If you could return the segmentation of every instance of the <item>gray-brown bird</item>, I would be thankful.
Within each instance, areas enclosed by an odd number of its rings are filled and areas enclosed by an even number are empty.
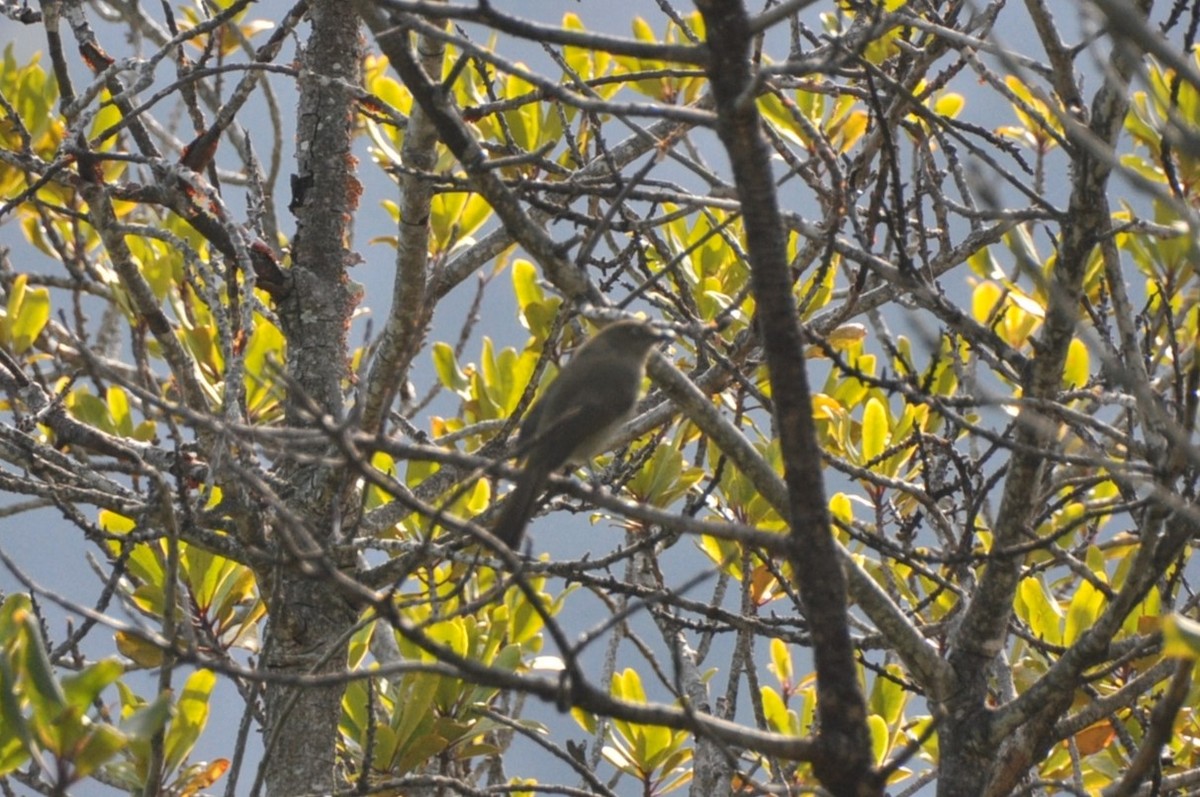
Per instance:
[[[579,348],[523,420],[518,437],[519,446],[527,452],[523,469],[491,532],[515,551],[549,476],[566,465],[580,466],[604,450],[614,434],[632,414],[636,406],[647,360],[655,346],[674,337],[672,333],[638,320],[623,320],[609,325]]]

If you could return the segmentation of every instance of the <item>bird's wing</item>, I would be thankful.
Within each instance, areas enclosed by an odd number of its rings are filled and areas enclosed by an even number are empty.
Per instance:
[[[543,451],[557,451],[553,470],[567,463],[582,464],[601,451],[617,426],[625,421],[636,405],[640,384],[624,385],[629,382],[627,368],[608,369],[605,364],[600,364],[594,369],[590,369],[592,378],[605,386],[606,390],[575,392],[570,401],[570,406],[566,406],[568,399],[553,389],[554,384],[531,414],[534,424],[527,420],[522,429],[523,437],[527,426],[530,430],[530,437],[537,440],[529,444]],[[574,441],[568,450],[562,441]]]

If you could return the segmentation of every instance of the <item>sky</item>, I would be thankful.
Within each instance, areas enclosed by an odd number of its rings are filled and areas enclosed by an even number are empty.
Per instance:
[[[0,518],[0,549],[27,568],[30,575],[42,585],[84,602],[98,591],[99,578],[88,563],[77,530],[67,525],[54,510],[47,509],[13,518]],[[369,241],[395,232],[389,217],[378,208],[382,201],[395,198],[395,183],[369,164],[365,140],[359,143],[365,193],[354,244],[365,260],[351,276],[364,284],[376,334],[385,317],[391,289],[392,248]],[[579,15],[587,28],[626,36],[633,16],[639,13],[651,18],[657,31],[662,29],[657,3],[647,0],[528,0],[524,2],[493,0],[495,8],[515,11],[547,23],[557,23],[565,12]],[[583,515],[563,524],[558,514],[552,523],[537,523],[530,533],[537,550],[546,550],[555,558],[578,558],[590,550],[607,550],[619,544],[620,532],[603,525],[592,529]],[[240,716],[241,700],[227,687],[221,687],[210,726],[197,751],[201,758],[229,754],[228,742]],[[43,46],[40,27],[26,28],[0,17],[0,44],[13,46],[19,62]],[[434,339],[453,338],[472,295],[469,284],[457,292],[435,318]],[[564,620],[572,635],[607,618],[607,609],[598,601],[591,601]],[[487,312],[515,319],[507,277],[497,280],[488,291]],[[514,322],[487,324],[487,331],[498,345],[522,347],[528,335]],[[679,583],[708,568],[708,562],[689,547],[680,546],[675,579]],[[553,726],[557,733],[583,738],[584,733],[550,706],[531,706],[531,714]],[[1007,108],[968,107],[974,121],[990,127],[1014,122]],[[0,226],[0,244],[11,246],[19,259],[41,257],[21,248],[19,229],[11,223]],[[1028,32],[1015,21],[999,28],[999,36],[1022,46],[1032,46]],[[100,27],[103,42],[113,56],[125,56],[123,39],[115,29]],[[537,46],[525,45],[519,55],[537,69],[548,62]],[[576,780],[559,764],[547,764],[544,780]],[[275,81],[284,111],[294,107],[294,94],[282,81]],[[277,200],[280,222],[288,233],[295,227],[283,197]],[[62,613],[48,606],[52,634],[63,634]],[[287,4],[269,0],[256,7],[255,14],[270,15]],[[0,589],[6,592],[20,589],[11,574],[0,570]],[[416,380],[424,386],[434,377],[428,360],[423,361]],[[262,115],[242,115],[256,135],[263,135]],[[351,338],[357,345],[366,333],[368,317],[359,318]],[[281,189],[286,193],[286,175],[294,169],[291,151],[286,151]],[[467,347],[464,359],[473,359],[481,341],[478,331]],[[603,645],[593,645],[589,655],[595,665],[603,653]],[[254,774],[245,771],[238,792],[244,794]],[[723,155],[714,151],[710,159],[724,170]],[[88,651],[97,656],[108,652],[101,644]],[[816,3],[812,13],[828,9],[832,3]],[[647,635],[652,635],[641,617],[635,621]],[[290,141],[291,124],[284,122],[285,140]],[[708,594],[710,583],[697,588],[697,595]],[[106,791],[75,790],[84,797]],[[155,4],[145,4],[151,14],[157,11]],[[806,203],[806,197],[793,197],[797,204]],[[77,71],[75,79],[82,82],[86,76]],[[531,747],[524,752],[538,756]]]

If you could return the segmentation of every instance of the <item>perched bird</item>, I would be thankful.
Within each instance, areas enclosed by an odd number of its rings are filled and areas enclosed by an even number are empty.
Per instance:
[[[523,420],[518,437],[519,447],[527,452],[523,469],[514,489],[509,495],[491,532],[515,551],[549,476],[565,465],[580,466],[605,449],[612,436],[632,414],[636,406],[647,360],[656,345],[675,336],[671,332],[638,320],[622,320],[608,326],[580,347]]]

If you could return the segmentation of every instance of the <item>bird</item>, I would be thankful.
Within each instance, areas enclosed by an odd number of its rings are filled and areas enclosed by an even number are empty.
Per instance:
[[[657,344],[675,338],[672,332],[644,321],[628,319],[615,322],[604,328],[579,348],[523,419],[518,436],[518,450],[526,452],[523,468],[492,529],[492,534],[512,550],[516,551],[549,476],[566,465],[580,466],[605,449],[618,429],[632,416],[638,400],[647,361]]]

